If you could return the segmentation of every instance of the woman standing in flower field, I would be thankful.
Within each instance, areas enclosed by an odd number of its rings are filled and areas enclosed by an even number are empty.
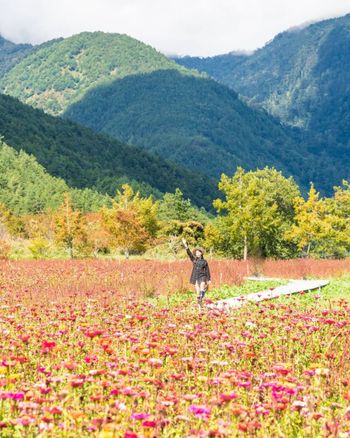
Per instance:
[[[208,263],[204,258],[204,250],[201,248],[196,248],[192,253],[188,246],[186,239],[182,239],[183,244],[187,252],[187,253],[193,264],[193,267],[190,279],[190,283],[195,285],[197,296],[198,303],[201,305],[205,294],[208,288],[209,283],[211,282],[211,278]]]

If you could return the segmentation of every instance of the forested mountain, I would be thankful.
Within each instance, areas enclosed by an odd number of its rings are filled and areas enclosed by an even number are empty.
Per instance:
[[[302,127],[321,135],[322,139],[332,145],[336,143],[347,144],[350,140],[350,14],[341,17],[322,21],[304,27],[291,29],[276,36],[273,40],[253,54],[242,59],[234,53],[210,58],[192,58],[188,57],[176,59],[179,63],[208,73],[217,80],[229,86],[247,98],[250,103],[264,108],[269,112],[289,124]]]
[[[4,76],[1,82],[5,92],[53,114],[60,114],[65,110],[65,117],[129,143],[139,145],[190,168],[217,177],[223,172],[233,173],[237,165],[252,168],[267,165],[274,165],[305,183],[311,175],[313,156],[307,152],[305,145],[299,145],[288,130],[264,113],[254,111],[239,99],[235,93],[224,87],[179,65],[150,47],[124,35],[96,32],[81,34],[65,39],[51,41],[38,47]],[[64,175],[67,180],[72,172]]]
[[[0,35],[0,78],[6,73],[15,65],[32,51],[33,47],[29,44],[16,44],[9,41],[5,39]]]
[[[277,104],[266,90],[271,90],[278,82],[299,84],[311,67],[314,58],[320,58],[318,53],[312,55],[316,42],[326,38],[325,31],[309,37],[308,50],[303,50],[304,38],[294,36],[305,33],[307,29],[283,33],[263,49],[251,55],[234,54],[219,57],[223,75],[216,78],[233,86],[227,78],[230,71],[236,72],[242,82],[247,84],[246,89],[252,89],[252,96],[237,86],[238,91],[245,96],[244,101],[233,91],[209,78],[177,64],[152,48],[125,35],[101,33],[83,33],[70,38],[51,41],[38,47],[11,69],[0,81],[5,92],[54,114],[58,114],[126,142],[140,146],[192,169],[217,177],[223,172],[233,174],[238,164],[250,170],[267,165],[276,167],[288,175],[292,175],[305,188],[311,179],[322,192],[330,193],[333,185],[339,184],[342,178],[350,178],[346,142],[339,142],[332,126],[320,134],[314,130],[305,131],[287,127],[265,112],[246,105],[245,99],[259,107],[265,106],[269,112],[282,116],[264,103],[263,96],[275,108]],[[97,182],[99,188],[110,188],[113,153],[105,152],[103,146],[96,155],[99,171],[89,161],[88,170],[81,177]],[[163,172],[160,177],[159,166],[146,171],[139,170],[128,176],[164,191],[169,191]],[[285,94],[279,91],[272,94],[281,99],[279,109],[291,104],[292,124],[303,125],[292,103],[297,91],[288,89]],[[203,199],[206,190],[193,181],[186,189],[183,180],[181,187],[187,197]],[[61,165],[62,176],[71,184],[71,166],[78,166],[79,158],[69,159],[67,173]],[[307,90],[299,89],[300,99],[308,110],[314,107],[305,100],[313,90],[312,84]],[[348,115],[347,106],[348,102],[346,98],[335,114],[342,115],[340,123],[346,124]],[[207,72],[214,76],[216,59],[207,62]],[[319,99],[333,99],[334,93],[326,91],[317,95]],[[327,121],[333,120],[328,109],[318,105],[317,112],[327,112]],[[331,20],[310,26],[326,28]],[[188,66],[198,68],[200,58]],[[340,136],[344,136],[345,126],[338,130]],[[126,160],[123,165],[129,169],[133,166]],[[54,175],[57,169],[49,169],[47,159],[45,165]],[[250,76],[250,64],[256,68]],[[344,91],[350,81],[346,81],[342,85]],[[294,68],[292,75],[287,74],[288,69]],[[202,185],[206,185],[205,179],[199,177]],[[175,178],[170,176],[171,187]],[[304,125],[313,126],[311,120]],[[270,55],[264,55],[266,49]],[[123,170],[122,175],[129,174]]]
[[[68,109],[65,116],[100,132],[104,132],[128,142],[140,145],[167,158],[181,163],[195,170],[202,170],[217,178],[222,172],[233,173],[237,165],[252,168],[274,165],[288,174],[295,174],[297,178],[304,175],[307,179],[310,175],[310,165],[314,158],[307,150],[294,139],[291,130],[285,129],[276,121],[265,113],[250,108],[238,98],[236,93],[210,79],[187,76],[172,70],[136,75],[93,89],[85,98]]]
[[[34,155],[38,161],[51,175],[63,178],[70,186],[79,188],[90,187],[104,193],[114,194],[116,189],[123,183],[129,182],[143,193],[151,193],[158,194],[166,192],[174,192],[177,187],[181,188],[185,196],[191,199],[197,205],[207,207],[211,206],[212,199],[218,195],[215,182],[200,174],[196,174],[148,153],[140,148],[127,145],[104,135],[99,135],[88,129],[66,120],[48,115],[41,111],[30,107],[9,96],[0,95],[0,135],[4,136],[6,143],[18,150],[22,149],[26,152]]]
[[[62,179],[53,177],[37,162],[34,156],[29,155],[22,151],[18,152],[14,149],[8,146],[0,140],[0,202],[6,205],[14,214],[35,213],[55,209],[62,204],[64,197],[64,193],[69,192],[75,206],[84,211],[93,211],[110,202],[107,196],[104,196],[90,189],[71,189]]]
[[[88,91],[100,84],[123,78],[131,74],[142,74],[164,69],[175,69],[187,74],[198,74],[194,72],[190,72],[151,47],[136,40],[126,35],[97,32],[85,32],[68,38],[50,41],[39,46],[24,59],[16,64],[11,71],[0,80],[0,86],[4,93],[18,98],[23,102],[42,109],[53,115],[59,115],[71,104],[79,100]]]

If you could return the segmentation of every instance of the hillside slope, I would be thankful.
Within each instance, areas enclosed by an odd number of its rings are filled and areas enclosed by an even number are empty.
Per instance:
[[[65,39],[57,39],[41,45],[13,67],[11,71],[0,80],[0,86],[3,92],[18,98],[23,102],[42,109],[53,115],[59,115],[71,104],[79,100],[89,90],[100,84],[123,78],[131,74],[141,74],[163,69],[174,69],[189,74],[186,70],[151,47],[126,35],[97,32],[85,32]]]
[[[72,199],[75,206],[85,211],[93,211],[98,209],[109,202],[109,198],[89,189],[71,189],[62,179],[53,177],[38,163],[34,156],[31,156],[22,151],[18,152],[1,141],[0,142],[0,202],[6,205],[14,214],[35,213],[55,209],[62,203],[66,192],[70,193]]]
[[[292,174],[302,184],[307,185],[310,179],[319,179],[317,172],[322,172],[317,166],[315,158],[292,130],[282,127],[280,123],[264,112],[252,109],[239,99],[236,93],[210,79],[185,76],[173,70],[156,72],[146,75],[135,75],[95,89],[87,94],[85,98],[68,109],[65,116],[100,132],[107,133],[128,142],[144,146],[148,150],[180,163],[195,170],[201,170],[215,177],[219,177],[222,172],[233,174],[237,165],[252,169],[257,167],[274,166],[288,174]]]
[[[113,194],[120,184],[127,181],[131,182],[144,192],[158,193],[163,192],[174,192],[177,186],[197,205],[209,207],[213,198],[217,197],[217,190],[213,181],[202,175],[198,175],[150,154],[140,148],[124,144],[109,137],[97,134],[72,122],[53,117],[21,103],[16,99],[0,94],[0,133],[8,144],[18,150],[22,149],[28,153],[33,154],[51,175],[61,177],[72,187],[92,187],[102,192]]]

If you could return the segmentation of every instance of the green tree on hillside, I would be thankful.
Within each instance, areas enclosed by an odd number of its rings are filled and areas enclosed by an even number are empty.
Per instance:
[[[214,180],[209,180],[199,173],[195,173],[166,161],[158,156],[151,155],[139,147],[128,145],[103,135],[99,135],[90,130],[61,118],[53,117],[32,108],[11,97],[0,94],[0,135],[3,134],[7,144],[18,151],[16,155],[0,148],[0,182],[4,177],[6,181],[5,187],[9,194],[7,202],[3,200],[0,186],[0,200],[15,212],[38,212],[48,207],[55,208],[63,202],[63,193],[70,190],[68,186],[79,188],[89,188],[86,192],[71,191],[72,199],[75,205],[85,211],[96,211],[109,203],[109,197],[100,194],[107,193],[113,196],[123,183],[128,183],[145,196],[152,194],[158,199],[166,192],[172,192],[178,186],[189,197],[196,200],[200,205],[210,206],[212,200],[217,194]],[[49,180],[48,174],[58,176],[63,179]],[[16,198],[17,193],[21,196],[21,200]]]

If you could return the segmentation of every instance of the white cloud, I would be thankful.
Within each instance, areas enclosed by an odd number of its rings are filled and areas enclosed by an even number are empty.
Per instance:
[[[244,49],[251,50],[261,46],[279,32],[302,23],[344,14],[350,12],[350,0],[182,0],[0,0],[0,33],[5,37],[16,42],[29,42],[36,43],[62,36],[67,36],[83,31],[103,30],[109,32],[125,33],[149,44],[166,53],[201,55],[209,55]]]

